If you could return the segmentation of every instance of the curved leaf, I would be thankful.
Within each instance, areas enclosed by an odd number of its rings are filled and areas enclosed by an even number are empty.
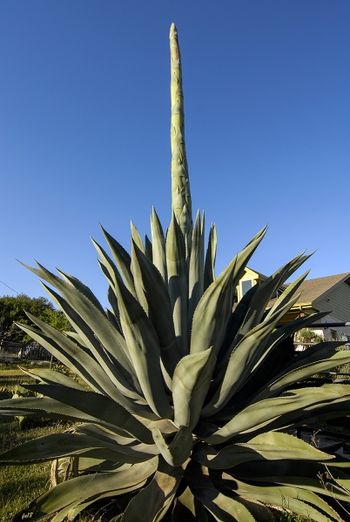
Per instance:
[[[164,459],[169,465],[174,467],[181,466],[189,456],[193,447],[193,439],[191,431],[183,425],[176,434],[172,441],[168,444],[160,430],[156,428],[152,430],[153,439],[156,445]]]
[[[117,462],[130,463],[142,462],[151,459],[153,455],[134,451],[133,448],[116,444],[111,442],[107,443],[93,437],[74,433],[55,433],[34,439],[0,454],[0,463],[15,464],[31,462],[38,462],[76,455],[74,456],[113,460]]]
[[[151,482],[130,501],[121,518],[121,522],[139,522],[141,513],[143,522],[156,522],[162,519],[165,514],[169,509],[174,498],[183,473],[181,468],[174,468],[163,463],[155,474]]]
[[[70,388],[53,385],[45,385],[36,384],[32,385],[23,385],[28,389],[35,391],[79,410],[95,418],[119,428],[141,441],[147,443],[153,443],[151,433],[146,426],[139,421],[125,408],[103,395],[92,392],[78,390]]]
[[[187,328],[187,312],[188,286],[187,265],[185,247],[185,241],[178,223],[173,214],[166,238],[166,256],[169,294],[172,307],[173,321],[175,333],[177,340],[179,354],[183,356],[188,353]]]
[[[329,460],[335,457],[324,452],[299,439],[296,437],[285,433],[273,432],[268,432],[257,435],[247,442],[228,445],[216,452],[211,448],[201,447],[194,455],[195,460],[211,469],[219,469],[224,470],[247,462],[270,461],[297,460],[298,462],[303,460],[320,462]]]
[[[167,277],[167,271],[165,249],[165,239],[163,230],[160,221],[156,212],[153,207],[152,210],[150,222],[151,226],[152,246],[152,257],[154,266],[157,268],[160,274],[166,285],[168,280]]]
[[[216,355],[220,349],[225,336],[225,330],[232,310],[233,302],[234,289],[244,270],[246,264],[265,234],[266,229],[262,229],[251,241],[233,260],[213,283],[206,290],[200,300],[193,315],[190,350],[191,354],[203,351],[213,345]]]
[[[281,397],[265,399],[253,404],[249,405],[236,415],[226,424],[204,439],[211,444],[219,444],[239,435],[253,433],[262,429],[266,431],[283,428],[300,423],[306,419],[312,418],[313,416],[331,412],[333,405],[340,409],[346,407],[350,404],[350,385],[341,385],[333,384],[324,386],[317,388],[303,388],[291,391]]]
[[[156,471],[157,459],[154,459],[147,462],[132,465],[128,470],[96,474],[74,478],[60,484],[53,489],[41,496],[28,507],[27,511],[33,511],[32,520],[36,520],[45,515],[52,514],[74,503],[80,503],[92,498],[96,498],[98,495],[113,491],[115,495],[120,495],[130,488],[135,489],[143,484],[145,479],[149,477]]]
[[[167,418],[171,418],[172,412],[166,393],[160,365],[160,349],[158,340],[152,324],[141,306],[123,284],[116,286],[119,310],[121,324],[132,362],[141,388],[144,396],[148,404],[154,413],[160,417]]]
[[[174,422],[179,426],[189,426],[192,430],[197,423],[201,413],[202,406],[209,388],[216,360],[215,354],[213,348],[208,348],[207,350],[197,353],[190,354],[182,358],[177,365],[174,372],[172,388],[173,392],[174,416]]]

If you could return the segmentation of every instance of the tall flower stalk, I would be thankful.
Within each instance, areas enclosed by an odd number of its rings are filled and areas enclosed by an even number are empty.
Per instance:
[[[190,237],[192,229],[192,208],[190,188],[185,142],[184,107],[184,101],[182,85],[182,80],[181,57],[178,41],[177,30],[175,24],[171,24],[169,39],[170,37],[171,85],[171,171],[172,195],[172,210],[181,229],[185,237]]]

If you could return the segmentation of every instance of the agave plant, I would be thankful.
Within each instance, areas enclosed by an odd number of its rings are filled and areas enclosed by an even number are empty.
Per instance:
[[[335,384],[313,387],[302,385],[303,380],[314,374],[350,361],[350,353],[337,350],[339,342],[322,342],[299,355],[293,355],[291,337],[296,331],[321,318],[321,313],[284,323],[280,322],[296,301],[305,274],[287,286],[283,285],[308,257],[300,254],[263,282],[256,284],[237,304],[235,289],[251,257],[265,234],[265,229],[259,232],[216,278],[214,271],[216,248],[216,229],[211,226],[205,250],[204,214],[198,213],[193,223],[184,138],[183,101],[180,58],[176,30],[173,24],[170,31],[171,63],[172,219],[165,234],[154,209],[151,215],[151,237],[143,241],[133,225],[131,232],[131,252],[127,252],[107,231],[103,230],[112,257],[95,241],[100,266],[108,281],[110,309],[105,310],[88,287],[76,278],[62,271],[57,276],[39,264],[31,270],[40,277],[51,298],[55,300],[69,320],[73,331],[64,334],[31,315],[32,325],[19,326],[71,370],[70,376],[47,369],[29,371],[37,382],[26,387],[42,396],[0,401],[0,413],[6,415],[36,415],[73,421],[74,429],[38,438],[2,454],[1,462],[11,464],[70,458],[74,460],[75,475],[37,498],[20,516],[36,520],[50,516],[52,521],[72,520],[83,510],[99,502],[111,502],[109,520],[131,522],[211,520],[244,522],[273,520],[273,512],[284,510],[318,521],[342,520],[334,506],[337,501],[348,502],[347,461],[311,445],[293,435],[295,427],[348,415],[350,402],[350,386]]]

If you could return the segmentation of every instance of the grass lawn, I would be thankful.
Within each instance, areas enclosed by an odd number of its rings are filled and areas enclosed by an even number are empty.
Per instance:
[[[0,522],[10,522],[15,514],[29,504],[31,500],[35,498],[45,491],[49,486],[50,462],[31,465],[11,466],[0,466]],[[0,420],[0,450],[2,452],[33,438],[64,429],[59,425],[55,425],[32,428],[21,431],[18,428],[18,422],[10,418],[2,417]],[[30,377],[26,375],[17,367],[13,365],[0,365],[0,395],[11,396],[14,392],[16,387],[22,383],[31,381]],[[24,363],[23,366],[29,366]]]
[[[40,463],[41,464],[14,466],[0,466],[0,522],[10,522],[15,514],[29,504],[31,500],[35,498],[48,489],[49,485],[50,466],[50,462]],[[33,438],[55,432],[63,428],[59,425],[40,427],[19,431],[17,421],[2,421],[0,424],[0,446],[1,452]]]

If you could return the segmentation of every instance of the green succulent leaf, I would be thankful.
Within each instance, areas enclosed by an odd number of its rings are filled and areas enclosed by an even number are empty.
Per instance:
[[[213,223],[210,228],[208,240],[208,244],[206,253],[204,269],[204,290],[206,290],[212,283],[215,279],[215,265],[217,246],[217,236],[216,227]]]
[[[134,288],[133,277],[131,271],[131,259],[129,254],[120,244],[101,226],[102,231],[110,249],[113,257],[122,276],[123,280],[130,292],[134,294]]]
[[[300,487],[292,487],[276,485],[272,486],[263,486],[252,485],[238,480],[234,477],[230,477],[227,473],[223,473],[223,479],[228,478],[233,481],[236,486],[236,492],[244,498],[254,499],[268,505],[273,506],[280,507],[289,512],[303,516],[317,522],[329,522],[329,518],[325,514],[329,516],[331,520],[341,521],[340,516],[326,502],[313,492],[305,490],[301,481]]]
[[[160,417],[167,418],[172,418],[172,411],[165,390],[160,363],[160,350],[159,341],[153,326],[139,303],[126,288],[121,284],[117,289],[121,324],[130,355],[140,387],[147,402],[154,413]]]
[[[173,391],[174,417],[175,424],[179,426],[188,426],[191,430],[195,427],[199,419],[202,407],[209,388],[216,361],[216,357],[213,348],[208,348],[207,350],[197,353],[190,354],[182,358],[176,367],[174,372],[172,389]]]
[[[207,416],[212,415],[225,406],[232,396],[239,391],[251,375],[260,357],[265,357],[271,348],[276,344],[276,340],[281,339],[285,334],[281,331],[275,331],[276,326],[280,320],[292,306],[295,302],[296,298],[292,298],[291,301],[286,302],[282,308],[276,310],[275,314],[270,315],[262,322],[245,335],[237,345],[233,347],[227,361],[227,365],[224,371],[218,372],[214,385],[216,389],[210,402],[203,411],[203,416]]]
[[[118,462],[129,463],[143,462],[150,459],[153,455],[148,453],[135,452],[132,447],[124,446],[109,442],[109,443],[93,437],[74,433],[55,433],[32,440],[1,454],[0,459],[0,463],[14,464],[45,461],[75,455],[75,456],[102,459],[113,459]]]
[[[140,302],[145,301],[146,303],[144,306],[157,334],[160,348],[160,354],[162,362],[169,375],[172,376],[179,357],[176,340],[172,315],[172,309],[167,288],[159,272],[155,267],[138,248],[134,245],[132,253],[132,257],[134,269],[138,276],[135,280],[135,287]]]
[[[144,253],[145,253],[145,248],[140,235],[137,229],[133,223],[131,222],[130,226],[131,230],[131,237],[132,243],[136,244],[139,249]]]
[[[40,497],[31,505],[27,509],[28,512],[33,511],[32,520],[38,520],[45,515],[53,514],[72,504],[84,502],[91,498],[95,498],[110,491],[115,496],[123,494],[128,491],[140,488],[146,479],[155,473],[157,464],[157,459],[155,458],[146,462],[134,465],[127,470],[89,475],[76,478],[70,480],[62,483]]]
[[[152,258],[154,266],[157,268],[163,279],[166,284],[168,280],[167,275],[167,269],[165,249],[165,238],[164,234],[163,229],[158,216],[154,208],[152,208],[151,218],[150,222],[151,226],[152,246]]]
[[[169,465],[175,467],[180,466],[188,459],[193,447],[193,442],[192,433],[187,426],[181,426],[173,439],[168,443],[160,430],[156,428],[152,429],[152,433],[154,441],[159,451],[164,459]]]
[[[263,461],[271,465],[271,461],[297,460],[298,462],[303,460],[320,462],[334,459],[334,456],[324,452],[299,439],[296,437],[285,433],[273,432],[268,432],[257,435],[245,443],[229,444],[217,451],[212,448],[201,447],[195,452],[194,457],[197,462],[211,469],[219,469],[223,470],[237,466],[243,463]]]
[[[340,342],[323,342],[318,344],[316,350],[308,349],[303,358],[298,358],[296,361],[285,368],[282,373],[275,377],[273,381],[267,384],[259,395],[255,399],[256,401],[269,396],[278,394],[289,386],[309,377],[335,368],[339,365],[350,363],[350,353],[347,351],[336,351],[338,347],[343,344]]]
[[[251,241],[233,260],[217,279],[207,288],[199,302],[193,316],[191,338],[190,352],[195,353],[206,350],[212,345],[215,351],[218,355],[224,338],[225,330],[232,311],[234,290],[236,285],[244,270],[245,265],[262,239],[265,234],[266,230],[262,229]]]
[[[181,356],[188,354],[187,328],[187,315],[188,309],[187,305],[188,293],[188,280],[185,242],[181,230],[173,214],[167,234],[166,241],[166,255],[169,293],[172,307],[174,328],[178,346],[177,350]]]
[[[202,468],[202,473],[197,472],[190,477],[190,489],[194,495],[199,501],[212,515],[218,522],[231,522],[235,520],[238,522],[255,522],[254,518],[246,507],[240,502],[239,497],[235,498],[229,497],[217,490],[205,470],[205,468]]]
[[[261,282],[259,282],[253,287],[254,292],[244,307],[245,308],[243,316],[244,320],[236,333],[232,332],[231,337],[236,343],[262,320],[271,299],[282,288],[284,283],[310,256],[304,255],[299,255],[294,258],[288,263],[280,268],[273,274]],[[239,306],[245,304],[243,298],[238,305]],[[234,321],[234,323],[237,323],[236,317]]]
[[[291,391],[279,397],[264,399],[248,406],[237,414],[233,416],[232,420],[207,437],[206,441],[212,444],[219,444],[229,440],[234,436],[244,435],[262,430],[267,431],[289,427],[291,425],[297,425],[308,419],[320,414],[332,416],[333,411],[341,413],[350,406],[350,385],[343,385],[333,384],[331,385],[324,385],[318,388],[303,388]]]
[[[141,513],[143,522],[156,522],[162,519],[165,514],[169,509],[174,498],[182,477],[183,473],[181,468],[175,468],[163,463],[154,475],[151,482],[130,501],[120,519],[123,522],[139,522]]]
[[[104,371],[104,367],[100,365],[93,357],[65,335],[42,321],[30,315],[29,316],[40,329],[36,329],[27,325],[17,325],[35,340],[47,349],[55,357],[78,374],[94,390],[108,395],[122,405],[129,408],[134,412],[142,412],[146,409],[127,398],[139,398],[141,397],[130,390],[131,385],[127,388],[121,385],[115,376],[116,368],[114,368],[114,373]],[[120,390],[121,386],[124,394]]]
[[[119,404],[107,397],[93,392],[76,390],[72,388],[63,387],[55,385],[47,385],[36,384],[32,385],[23,385],[28,389],[42,394],[53,399],[83,412],[94,418],[99,419],[105,423],[120,428],[127,433],[139,440],[146,443],[153,443],[151,433],[146,426],[136,419],[137,418]]]
[[[33,378],[38,381],[42,384],[56,384],[83,391],[86,389],[81,385],[73,378],[60,372],[45,368],[35,368],[28,370],[25,368],[20,368],[25,374]]]
[[[198,211],[196,218],[192,234],[191,249],[189,263],[189,285],[188,318],[189,330],[190,328],[194,311],[203,293],[204,287],[204,215],[202,216]]]

